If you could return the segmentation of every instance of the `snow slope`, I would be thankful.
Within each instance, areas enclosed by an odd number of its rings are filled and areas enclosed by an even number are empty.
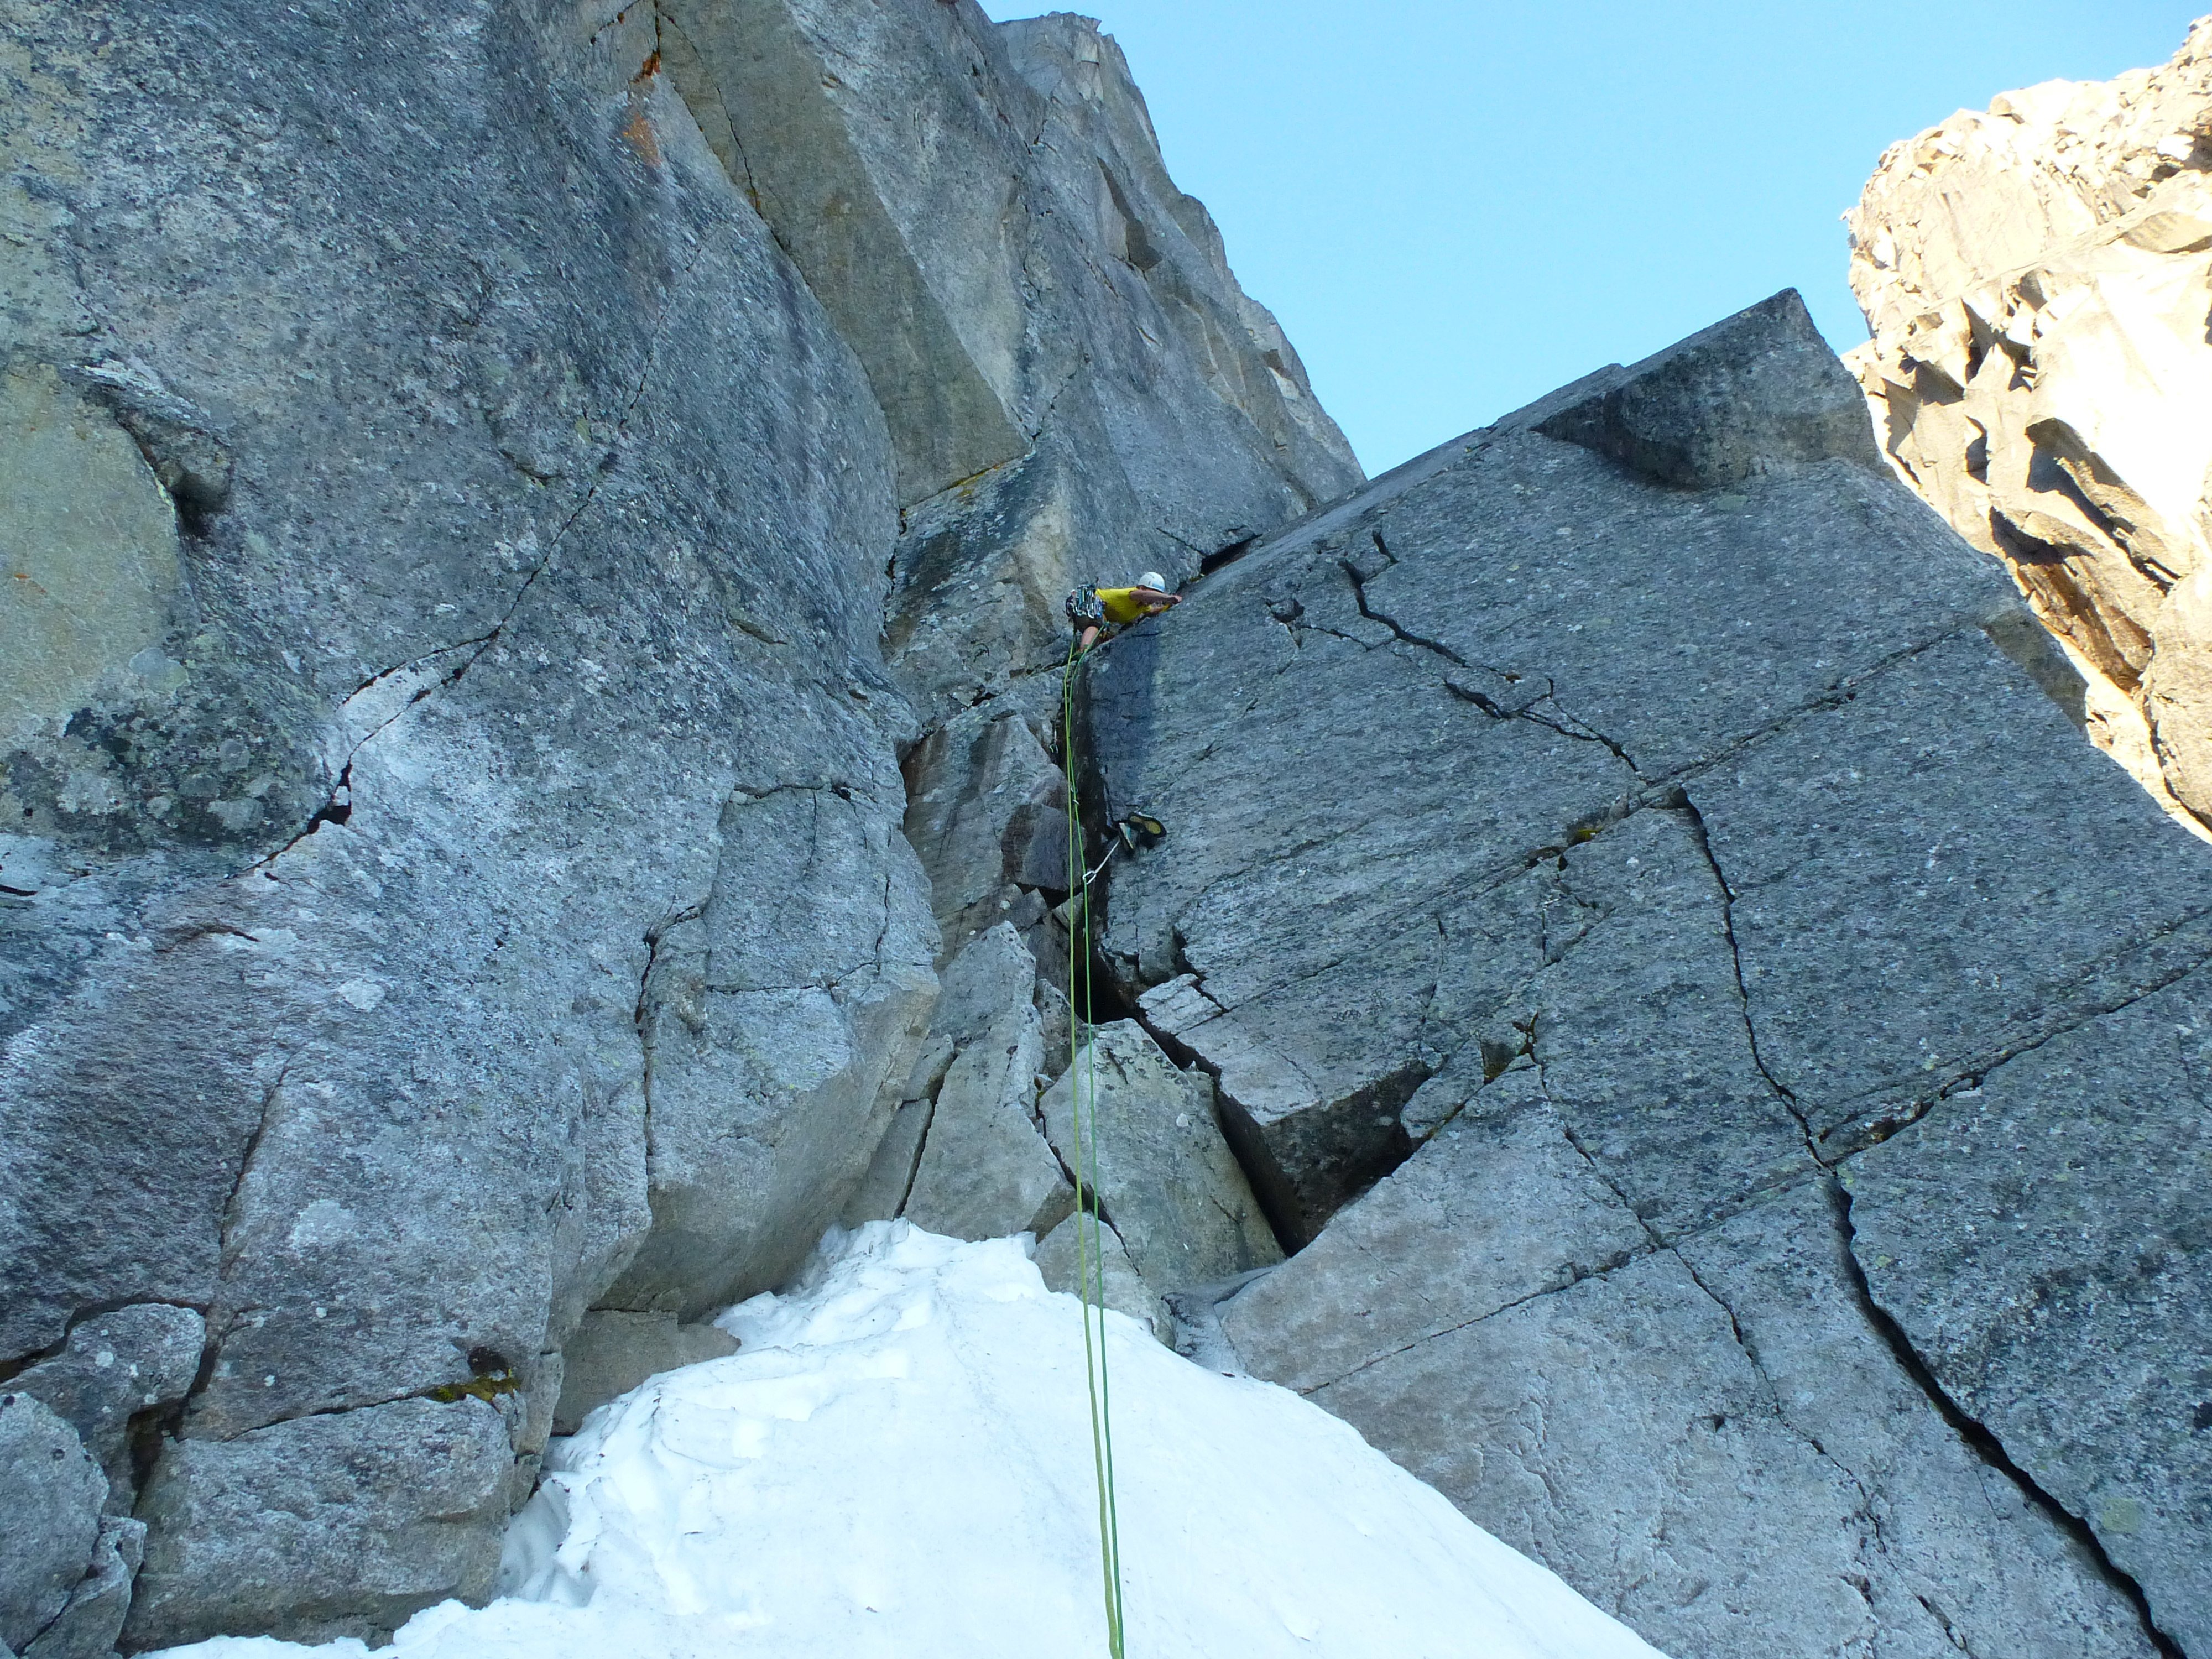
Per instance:
[[[1105,1651],[1079,1304],[1046,1291],[1018,1238],[962,1244],[891,1221],[829,1238],[793,1293],[755,1297],[718,1322],[744,1344],[738,1354],[662,1375],[598,1412],[548,1459],[551,1472],[509,1537],[502,1599],[476,1611],[449,1602],[416,1616],[388,1651],[413,1659],[1018,1659]],[[1206,1371],[1167,1352],[1120,1314],[1108,1314],[1131,1659],[1657,1659],[1656,1651],[1373,1450],[1349,1427],[1285,1389]],[[368,1650],[351,1639],[310,1648],[267,1638],[221,1638],[167,1651],[169,1659],[355,1658]]]

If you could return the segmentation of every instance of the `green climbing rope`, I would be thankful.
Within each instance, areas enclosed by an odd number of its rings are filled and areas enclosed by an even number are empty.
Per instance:
[[[1070,1079],[1075,1145],[1076,1222],[1086,1372],[1097,1495],[1102,1572],[1109,1659],[1125,1659],[1122,1589],[1112,1441],[1110,1387],[1104,1322],[1104,1264],[1095,1200],[1097,1168],[1094,1053],[1088,1038],[1091,1009],[1089,887],[1080,817],[1075,742],[1074,689],[1079,656],[1072,638],[1062,686],[1062,742],[1068,842],[1066,869],[1073,890],[1068,911],[1068,994],[1070,1007]]]

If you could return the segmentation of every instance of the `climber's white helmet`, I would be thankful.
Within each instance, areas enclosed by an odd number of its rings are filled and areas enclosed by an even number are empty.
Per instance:
[[[1171,591],[1165,579],[1160,573],[1154,571],[1146,571],[1139,577],[1136,586],[1163,592]]]

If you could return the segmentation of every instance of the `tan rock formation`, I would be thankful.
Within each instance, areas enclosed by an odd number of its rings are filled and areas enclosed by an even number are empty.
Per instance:
[[[1846,358],[1868,392],[1886,450],[1902,476],[1973,544],[2004,560],[2032,605],[2085,672],[2089,734],[2193,829],[2212,823],[2212,20],[2206,17],[2169,64],[2095,84],[2055,81],[1997,97],[1986,112],[1964,112],[1886,152],[1848,222],[1852,238],[1851,283],[1874,337]]]

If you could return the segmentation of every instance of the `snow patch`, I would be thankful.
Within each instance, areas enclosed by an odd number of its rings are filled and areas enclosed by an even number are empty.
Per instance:
[[[1021,1238],[964,1244],[890,1221],[830,1237],[793,1291],[747,1301],[715,1322],[744,1345],[737,1354],[664,1374],[592,1413],[575,1437],[550,1448],[544,1485],[510,1529],[498,1600],[479,1610],[448,1601],[415,1616],[384,1652],[416,1659],[1028,1659],[1105,1651],[1079,1304],[1045,1290]],[[1284,1389],[1193,1366],[1109,1311],[1115,1437],[1132,1659],[1659,1659],[1656,1650],[1372,1449],[1350,1427]],[[362,1659],[370,1650],[350,1638],[310,1648],[265,1638],[222,1638],[167,1650],[167,1659]]]

